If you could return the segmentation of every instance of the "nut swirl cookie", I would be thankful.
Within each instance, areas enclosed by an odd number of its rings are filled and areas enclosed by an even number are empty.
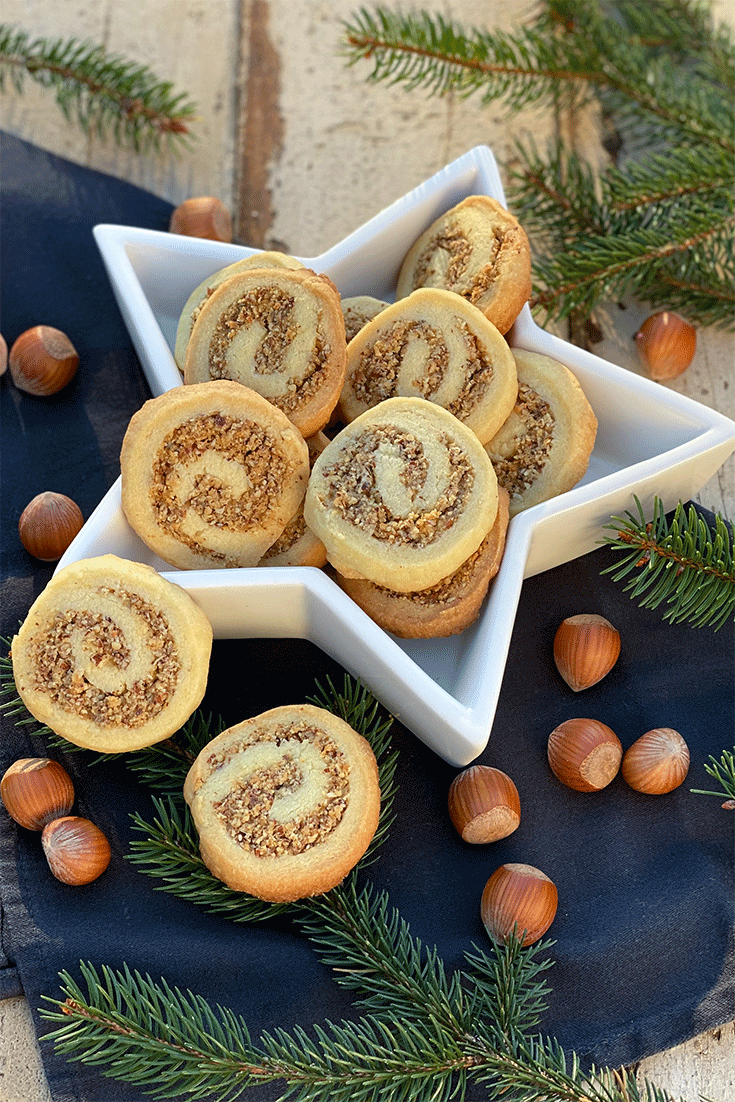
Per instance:
[[[566,366],[547,356],[514,348],[519,385],[518,399],[511,415],[497,434],[486,446],[499,482],[510,494],[510,516],[570,489],[585,475],[596,438],[597,419],[575,376]]]
[[[360,330],[366,324],[390,304],[387,302],[365,294],[341,299],[341,305],[345,321],[346,337],[348,343]]]
[[[531,258],[528,238],[516,218],[494,199],[480,194],[467,198],[438,218],[416,241],[404,259],[398,278],[397,297],[403,297],[421,286],[440,287],[455,291],[481,310],[504,335],[510,328],[531,294]]]
[[[311,704],[276,707],[226,730],[203,748],[189,771],[183,790],[198,832],[202,859],[213,874],[234,890],[246,892],[268,901],[289,902],[326,892],[340,883],[366,851],[377,829],[381,806],[377,764],[370,744],[341,719]]]
[[[223,380],[175,388],[145,403],[130,421],[121,450],[122,508],[130,524],[144,542],[166,562],[183,570],[254,566],[284,530],[301,505],[310,473],[307,442],[283,413],[258,394],[239,383]]]
[[[276,251],[268,251],[254,254],[217,271],[200,283],[189,296],[180,316],[175,340],[174,359],[183,374],[187,347],[194,323],[203,304],[216,288],[226,280],[239,273],[256,267],[297,269],[305,267],[298,260],[286,254]]]
[[[453,574],[427,589],[402,594],[363,579],[345,578],[335,572],[335,581],[381,628],[401,638],[438,638],[457,634],[471,625],[478,616],[491,581],[498,571],[502,560],[509,517],[507,492],[499,487],[497,516],[492,528],[479,547]]]
[[[444,407],[471,428],[483,443],[491,439],[513,409],[517,391],[516,368],[509,347],[494,325],[475,307],[454,292],[422,287],[385,309],[363,327],[348,345],[346,376],[338,407],[343,419],[348,423],[379,402],[393,396],[421,397]]]
[[[56,573],[33,604],[11,645],[13,673],[18,693],[32,715],[64,739],[82,747],[106,753],[130,752],[168,738],[187,721],[201,702],[206,688],[213,632],[209,620],[185,590],[160,576],[152,567],[109,554],[72,563]]]
[[[474,433],[446,410],[422,398],[390,398],[367,411],[340,432],[323,451],[312,468],[304,504],[305,521],[326,546],[328,560],[343,577],[362,577],[401,592],[425,589],[451,574],[477,549],[495,521],[498,503],[497,480],[488,456]]]
[[[252,388],[283,411],[306,438],[326,426],[337,403],[346,369],[346,338],[340,296],[330,279],[305,268],[291,269],[256,268],[238,273],[220,285],[201,306],[188,342],[184,367],[184,382],[190,384],[216,379],[231,379]]]

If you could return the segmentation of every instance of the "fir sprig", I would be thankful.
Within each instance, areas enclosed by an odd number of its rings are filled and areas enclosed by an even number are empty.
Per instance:
[[[729,810],[735,809],[735,746],[732,751],[723,751],[719,761],[712,756],[704,766],[705,771],[721,786],[720,790],[704,790],[690,789],[693,794],[711,795],[726,800],[722,807]]]
[[[728,27],[715,28],[709,6],[696,0],[656,0],[645,6],[626,0],[546,0],[535,19],[511,32],[473,28],[424,12],[361,9],[343,28],[343,49],[349,63],[370,62],[369,79],[439,94],[479,95],[484,105],[500,99],[514,113],[533,104],[569,109],[595,99],[624,137],[626,161],[598,174],[558,144],[542,157],[531,143],[517,145],[509,176],[509,202],[530,235],[534,252],[534,294],[530,303],[546,320],[556,321],[591,312],[600,301],[629,297],[685,312],[691,322],[732,327],[735,323],[735,134],[732,104],[735,85],[735,47]]]
[[[707,625],[718,631],[735,613],[735,536],[731,525],[716,513],[714,533],[692,504],[688,510],[679,502],[669,523],[660,498],[654,499],[652,520],[647,520],[639,500],[636,496],[637,515],[628,510],[623,517],[616,516],[604,527],[615,532],[614,536],[605,538],[604,542],[624,555],[622,560],[602,570],[618,582],[632,574],[624,589],[634,598],[640,598],[640,608],[655,609],[665,602],[668,606],[662,618],[672,623],[687,622],[697,627]]]
[[[184,94],[175,92],[172,83],[159,80],[148,67],[109,53],[101,46],[75,39],[33,37],[21,29],[3,23],[0,27],[0,90],[8,82],[20,93],[27,78],[53,91],[57,103],[66,118],[79,124],[85,132],[104,138],[112,135],[119,144],[129,144],[137,152],[160,149],[164,142],[169,144],[190,139],[190,124],[196,113],[196,105]]]

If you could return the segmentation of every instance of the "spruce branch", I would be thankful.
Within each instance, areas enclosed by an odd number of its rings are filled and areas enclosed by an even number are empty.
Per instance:
[[[535,103],[568,110],[584,102],[596,102],[624,137],[625,162],[598,173],[553,142],[545,159],[531,146],[518,145],[509,176],[508,202],[531,237],[534,254],[534,307],[547,322],[589,315],[600,301],[627,297],[683,312],[695,324],[731,327],[735,324],[735,133],[732,104],[735,81],[735,47],[728,27],[715,27],[707,4],[696,0],[654,0],[644,8],[628,0],[545,0],[532,21],[512,31],[474,29],[429,13],[363,8],[343,26],[343,51],[350,65],[369,60],[368,81],[404,85],[408,91],[423,89],[430,94],[480,95],[483,105],[499,100],[513,113]]]
[[[640,502],[636,496],[637,515],[628,510],[623,517],[616,516],[604,527],[615,532],[614,536],[604,538],[604,543],[623,554],[623,560],[602,570],[617,582],[631,575],[624,589],[634,598],[640,597],[640,607],[654,609],[665,603],[669,606],[662,617],[671,623],[686,622],[698,627],[707,625],[718,631],[735,613],[735,537],[732,526],[719,515],[715,515],[714,533],[692,505],[688,511],[680,501],[669,524],[660,499],[654,499],[652,520],[646,519]]]
[[[0,91],[9,83],[17,92],[22,92],[27,78],[53,91],[57,104],[67,119],[80,125],[84,132],[104,138],[111,134],[120,145],[128,144],[137,152],[160,149],[164,142],[168,145],[187,140],[191,136],[190,124],[196,113],[196,105],[184,94],[177,94],[170,82],[159,80],[149,68],[109,53],[101,46],[72,39],[33,37],[24,31],[6,24],[0,24]]]

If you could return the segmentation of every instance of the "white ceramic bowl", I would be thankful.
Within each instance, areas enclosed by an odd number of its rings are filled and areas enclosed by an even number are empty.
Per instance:
[[[633,507],[633,494],[649,512],[657,495],[667,510],[696,493],[735,449],[735,423],[679,394],[557,339],[536,326],[527,306],[512,329],[511,344],[558,358],[575,373],[597,416],[600,426],[587,474],[572,491],[518,514],[510,523],[504,560],[477,622],[460,635],[445,640],[401,641],[378,628],[323,572],[314,568],[264,568],[193,571],[176,571],[154,555],[130,528],[121,510],[119,480],[108,492],[58,565],[109,552],[151,564],[188,591],[208,615],[217,638],[276,637],[309,639],[367,685],[377,698],[404,724],[448,762],[465,766],[484,749],[490,735],[523,579],[561,564],[597,547],[609,518]],[[182,383],[172,354],[179,315],[191,291],[210,273],[259,250],[129,227],[100,225],[94,231],[114,292],[154,396]],[[344,297],[365,294],[392,301],[399,267],[408,249],[434,219],[468,195],[483,193],[505,202],[494,158],[487,147],[476,147],[436,174],[319,257],[297,257],[312,269],[329,275]]]

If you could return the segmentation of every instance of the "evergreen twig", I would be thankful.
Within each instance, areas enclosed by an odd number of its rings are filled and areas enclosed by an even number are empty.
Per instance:
[[[186,95],[175,92],[172,83],[159,80],[149,68],[109,53],[101,46],[75,39],[33,37],[24,31],[6,24],[0,24],[0,91],[9,83],[18,92],[22,91],[27,78],[53,91],[57,104],[67,119],[80,125],[84,132],[104,138],[111,134],[118,143],[130,145],[137,152],[160,149],[163,143],[187,142],[191,135],[190,124],[196,113],[196,106]]]
[[[735,809],[735,746],[732,751],[723,751],[719,761],[711,755],[708,762],[704,764],[704,769],[721,787],[721,791],[690,789],[693,794],[711,795],[726,800],[722,807],[731,810]]]
[[[550,322],[591,313],[599,302],[629,297],[683,312],[694,324],[735,326],[735,130],[732,104],[735,85],[735,47],[728,27],[715,28],[709,6],[699,0],[654,0],[643,7],[632,0],[545,0],[534,20],[511,32],[470,28],[436,14],[363,8],[343,25],[343,49],[348,63],[370,62],[369,79],[439,94],[480,95],[483,105],[499,100],[515,113],[533,104],[547,104],[558,110],[594,100],[624,136],[627,160],[597,174],[557,144],[542,158],[531,142],[515,146],[515,165],[509,168],[509,202],[530,236],[534,252],[534,295],[530,304]]]
[[[632,597],[640,597],[640,607],[654,609],[664,602],[669,606],[663,618],[671,623],[686,622],[698,627],[708,625],[718,631],[735,613],[735,536],[731,525],[716,513],[714,534],[692,504],[688,511],[680,501],[669,524],[661,500],[654,498],[652,521],[646,519],[639,500],[636,496],[637,515],[627,510],[624,517],[612,517],[612,523],[603,526],[617,533],[603,541],[623,555],[623,560],[604,569],[603,574],[610,573],[616,582],[632,574],[625,587]]]

